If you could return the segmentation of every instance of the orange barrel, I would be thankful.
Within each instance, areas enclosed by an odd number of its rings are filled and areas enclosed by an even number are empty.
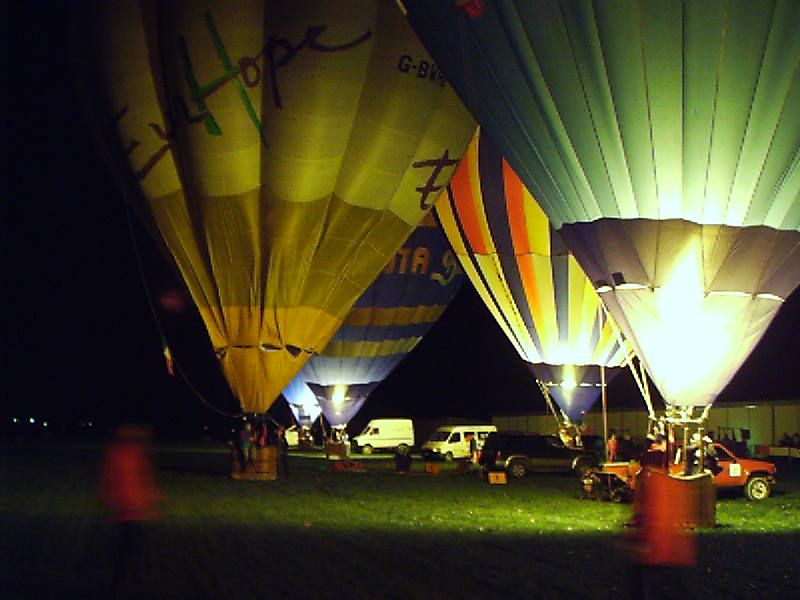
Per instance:
[[[671,476],[672,480],[676,481],[680,487],[680,496],[687,505],[684,525],[693,528],[714,527],[716,523],[716,487],[713,477],[710,473],[705,472],[686,476]]]

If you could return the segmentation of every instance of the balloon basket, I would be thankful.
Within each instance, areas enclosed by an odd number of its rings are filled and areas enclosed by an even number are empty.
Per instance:
[[[686,513],[689,517],[684,524],[688,528],[704,528],[716,526],[716,487],[713,477],[709,472],[690,475],[670,476],[679,483],[683,490],[677,497],[688,504]]]
[[[274,480],[278,478],[277,469],[277,460],[278,450],[276,446],[267,446],[255,449],[255,458],[253,464],[249,465],[245,468],[238,471],[232,469],[231,477],[235,479],[260,480]],[[232,468],[235,466],[232,461]]]

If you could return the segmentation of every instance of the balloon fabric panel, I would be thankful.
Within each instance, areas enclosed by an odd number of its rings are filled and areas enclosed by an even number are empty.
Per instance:
[[[548,226],[546,218],[528,192],[520,192],[521,183],[486,137],[482,136],[474,139],[448,189],[437,202],[437,213],[468,275],[496,319],[525,360],[532,363],[569,364],[587,364],[593,361],[608,366],[619,366],[625,359],[625,352],[620,352],[618,343],[609,346],[607,337],[598,333],[611,326],[600,309],[600,302],[590,283],[558,237]],[[463,207],[468,216],[472,234],[467,234],[460,220]],[[547,255],[540,255],[530,251],[517,255],[517,251],[527,247],[546,248]],[[480,231],[489,232],[494,243],[488,243],[474,235]],[[483,193],[482,198],[465,198],[464,194],[476,189]],[[499,254],[481,255],[478,250],[495,246]],[[480,178],[480,186],[468,184],[470,178]],[[606,353],[598,357],[598,346],[601,342]],[[484,224],[475,224],[476,215],[482,216]],[[473,210],[482,203],[483,209]]]
[[[308,361],[297,377],[304,381],[314,390],[323,412],[331,425],[345,425],[361,408],[369,395],[419,342],[443,312],[460,286],[463,275],[442,231],[432,216],[428,215],[413,232],[377,278],[360,296],[325,350]]]
[[[599,365],[551,365],[543,363],[528,364],[532,372],[539,382],[546,387],[548,392],[570,421],[576,424],[581,424],[585,415],[592,407],[601,393],[603,376]],[[606,386],[623,370],[618,368],[606,369],[605,378]]]
[[[300,379],[296,376],[282,392],[298,424],[304,427],[310,427],[317,418],[321,411],[315,395],[309,387]]]
[[[78,44],[84,53],[80,69],[88,109],[103,149],[130,201],[144,210],[163,239],[201,312],[226,378],[246,413],[266,410],[311,354],[323,349],[355,301],[429,209],[439,188],[446,183],[475,128],[473,120],[451,91],[393,3],[368,0],[331,4],[303,0],[265,3],[240,0],[221,2],[98,2],[84,12]]]
[[[786,296],[793,290],[800,275],[800,239],[795,232],[778,231],[768,227],[737,227],[696,224],[681,220],[660,221],[607,219],[596,222],[565,226],[560,232],[576,253],[590,258],[584,262],[587,274],[599,286],[608,286],[608,291],[601,294],[608,308],[617,316],[620,327],[636,336],[634,346],[665,399],[680,399],[681,405],[700,406],[708,405],[727,383],[758,342]],[[610,291],[611,283],[617,286],[617,292]]]

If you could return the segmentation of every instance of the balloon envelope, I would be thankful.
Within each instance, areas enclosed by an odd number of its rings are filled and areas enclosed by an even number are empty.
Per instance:
[[[524,181],[582,265],[669,405],[706,406],[717,396],[755,346],[783,302],[800,280],[800,3],[790,0],[755,2],[511,2],[485,2],[470,14],[449,2],[404,1],[410,21],[470,109]]]
[[[297,376],[295,376],[282,392],[298,424],[303,427],[310,427],[317,418],[321,412],[321,408],[313,391],[306,385],[304,381]]]
[[[305,381],[314,392],[326,418],[333,426],[346,425],[360,409],[371,393],[413,349],[438,319],[454,296],[463,281],[463,274],[442,230],[429,213],[376,279],[358,299],[340,328],[322,353],[309,359],[297,377]]]
[[[603,310],[597,293],[534,199],[488,137],[476,134],[446,190],[437,201],[436,211],[465,271],[487,306],[522,358],[531,364],[537,379],[548,388],[563,411],[575,422],[579,422],[600,394],[599,367],[618,367],[626,361],[630,349]]]
[[[439,187],[447,181],[475,126],[393,3],[371,0],[329,3],[306,0],[278,1],[142,2],[123,0],[97,3],[78,24],[76,39],[83,52],[78,67],[97,136],[129,197],[140,208],[177,265],[204,320],[227,381],[247,412],[264,412],[310,356],[323,348],[341,323],[349,308],[428,210]]]

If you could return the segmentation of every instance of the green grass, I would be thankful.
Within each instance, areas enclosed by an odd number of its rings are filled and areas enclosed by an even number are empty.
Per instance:
[[[580,500],[575,478],[543,474],[492,487],[475,474],[456,474],[449,465],[440,475],[424,474],[418,460],[411,475],[394,475],[390,458],[369,459],[366,473],[323,471],[324,460],[309,456],[291,456],[291,478],[269,482],[237,481],[227,478],[228,456],[224,446],[160,446],[158,479],[165,495],[162,518],[149,524],[147,548],[125,597],[177,599],[325,598],[404,599],[492,598],[628,599],[626,530],[622,525],[630,516],[630,506]],[[3,569],[0,591],[13,598],[100,598],[108,580],[110,533],[96,497],[97,445],[44,442],[3,446],[1,511]],[[687,574],[692,598],[789,598],[798,585],[797,555],[800,550],[800,470],[780,465],[777,493],[766,501],[754,504],[735,494],[722,494],[717,503],[718,528],[697,532],[701,563]]]

